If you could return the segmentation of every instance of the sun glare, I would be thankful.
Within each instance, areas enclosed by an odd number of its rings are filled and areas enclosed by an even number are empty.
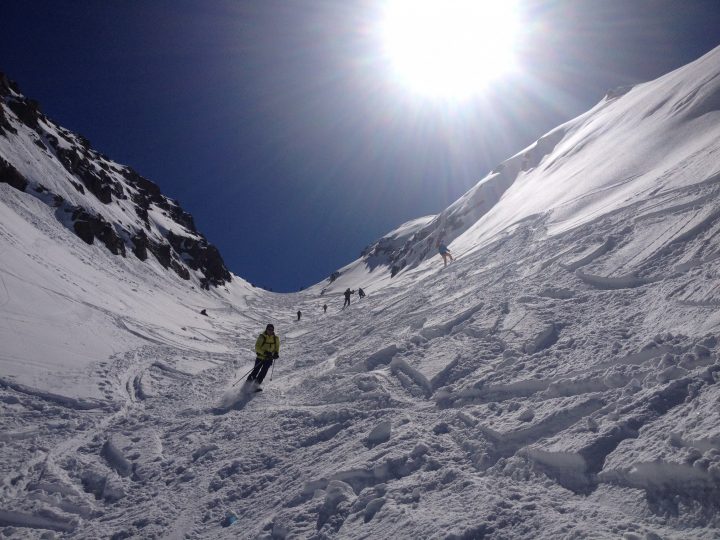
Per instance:
[[[514,67],[514,49],[518,26],[517,10],[514,0],[390,0],[386,9],[383,25],[383,35],[385,51],[400,79],[415,92],[435,97],[463,98],[482,90],[491,81]]]

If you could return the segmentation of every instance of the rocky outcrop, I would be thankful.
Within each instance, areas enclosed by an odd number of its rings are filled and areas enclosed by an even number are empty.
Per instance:
[[[128,166],[120,172],[129,185],[133,187],[130,197],[135,204],[136,213],[149,228],[149,216],[148,212],[152,205],[167,213],[169,217],[189,231],[197,233],[192,216],[181,208],[178,203],[164,196],[157,185],[145,178]]]
[[[18,190],[23,191],[27,188],[28,182],[15,168],[1,157],[0,158],[0,183],[6,183]]]
[[[10,123],[5,113],[4,108],[0,106],[0,136],[7,136],[8,133],[16,134],[17,132],[15,128]],[[5,74],[0,72],[0,98],[11,94],[14,84]]]
[[[183,279],[189,279],[190,275],[188,269],[176,259],[176,255],[169,244],[149,241],[148,244],[148,249],[155,257],[164,268],[170,268]]]
[[[123,191],[118,182],[112,180],[106,172],[101,169],[98,171],[91,160],[91,156],[81,154],[76,148],[68,149],[55,147],[56,155],[66,170],[81,181],[82,185],[100,201],[105,204],[111,203],[114,195],[119,198],[123,198]]]
[[[0,156],[0,183],[7,183],[16,189],[33,195],[56,210],[55,216],[87,244],[94,244],[96,239],[113,254],[126,257],[129,251],[141,261],[146,261],[151,253],[164,268],[171,270],[183,279],[191,279],[191,270],[197,272],[202,287],[219,286],[232,280],[218,249],[207,241],[196,229],[192,216],[181,208],[178,202],[163,195],[159,187],[129,167],[118,165],[102,154],[92,149],[89,139],[70,132],[55,124],[41,113],[38,102],[23,97],[16,84],[0,72],[0,135],[12,140],[21,124],[33,130],[31,141],[42,149],[47,159],[56,159],[69,174],[67,180],[86,202],[74,200],[72,204],[46,186],[27,179],[8,161]],[[123,212],[128,205],[138,218],[114,222],[116,213],[103,211],[90,197],[106,206],[123,201]],[[151,216],[160,214],[176,224],[172,228],[154,223]]]
[[[209,284],[216,286],[230,280],[231,277],[217,248],[203,240],[199,241],[193,238],[178,236],[169,231],[168,237],[170,244],[174,249],[183,259],[189,267],[195,270],[203,269]]]
[[[148,256],[148,249],[149,241],[146,234],[143,230],[139,230],[131,239],[132,247],[132,251],[139,260],[143,261],[147,260]]]
[[[18,118],[21,122],[35,130],[39,130],[39,118],[41,114],[39,108],[39,104],[37,101],[26,99],[10,99],[6,102],[8,106]]]
[[[112,225],[106,221],[102,216],[96,215],[92,215],[82,208],[76,207],[72,211],[73,228],[77,235],[88,244],[93,244],[95,238],[99,239],[108,249],[112,254],[126,256],[126,251],[125,244],[123,240],[115,231]]]

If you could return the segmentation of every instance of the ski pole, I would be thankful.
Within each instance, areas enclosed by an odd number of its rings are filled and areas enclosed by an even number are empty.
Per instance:
[[[243,380],[253,371],[254,367],[254,366],[237,381],[232,385],[233,387]]]
[[[272,379],[274,371],[274,366],[275,362],[273,361],[271,369],[271,372],[270,381],[272,381]]]

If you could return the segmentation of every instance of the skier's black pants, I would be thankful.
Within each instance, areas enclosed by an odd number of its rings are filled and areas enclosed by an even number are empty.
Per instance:
[[[256,358],[255,365],[247,380],[250,381],[256,380],[258,384],[262,383],[267,373],[273,362],[272,359],[266,359]]]
[[[346,298],[344,302],[343,308],[345,308],[345,307],[350,305],[350,299],[348,298]]]

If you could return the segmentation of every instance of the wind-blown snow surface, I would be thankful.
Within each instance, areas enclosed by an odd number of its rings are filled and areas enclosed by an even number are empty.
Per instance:
[[[626,538],[717,538],[720,531],[720,277],[716,268],[720,254],[717,162],[720,52],[715,51],[700,61],[602,105],[575,121],[532,168],[521,172],[475,224],[466,222],[450,247],[462,256],[444,269],[438,257],[419,260],[390,280],[386,267],[353,263],[338,279],[296,294],[279,295],[255,290],[238,280],[210,292],[188,289],[187,283],[145,276],[140,265],[92,263],[106,257],[101,247],[83,245],[72,236],[50,239],[72,245],[71,253],[39,255],[38,241],[66,230],[32,206],[31,198],[2,185],[3,254],[0,300],[8,329],[29,319],[49,328],[46,341],[28,343],[20,333],[3,333],[0,523],[6,536],[96,538]],[[240,382],[252,365],[254,339],[267,322],[274,322],[282,341],[280,358],[260,394],[245,393]],[[43,363],[74,354],[85,356],[71,396],[59,381],[35,381],[31,370],[13,361],[15,350],[34,351]],[[343,311],[340,290],[359,285],[369,294]],[[86,327],[88,343],[62,341],[63,324]],[[705,96],[692,115],[679,116],[677,103],[692,103],[693,96]],[[420,221],[387,236],[398,239],[433,222]],[[634,107],[652,100],[663,106],[629,118]],[[603,129],[571,145],[570,141],[591,124]],[[44,264],[58,266],[63,272],[43,273]],[[706,86],[688,88],[700,73]],[[465,199],[492,182],[493,174]]]

